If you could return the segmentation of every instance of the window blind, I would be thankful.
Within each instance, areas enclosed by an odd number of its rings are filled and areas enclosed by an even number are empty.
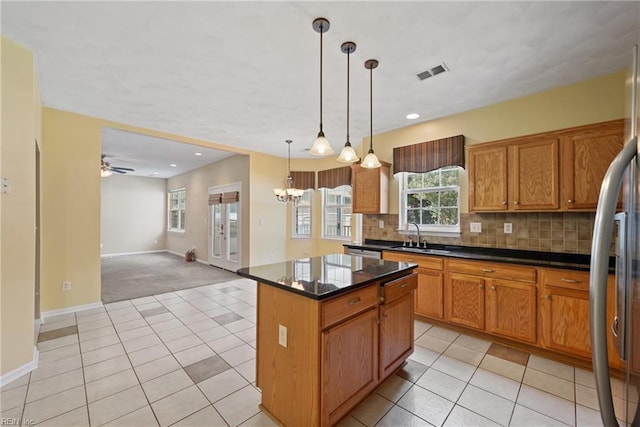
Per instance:
[[[217,193],[213,194],[209,194],[208,203],[210,205],[220,204],[221,202],[222,194],[220,193]]]

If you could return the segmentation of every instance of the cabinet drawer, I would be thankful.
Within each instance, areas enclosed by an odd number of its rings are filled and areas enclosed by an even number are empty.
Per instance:
[[[413,274],[388,282],[383,285],[383,292],[384,302],[388,303],[408,294],[412,291],[416,289],[417,285],[417,274],[413,272]]]
[[[450,259],[448,261],[448,271],[457,272],[490,278],[495,278],[535,283],[537,279],[537,269],[534,267],[529,267],[498,263],[474,261],[465,261]]]
[[[409,262],[418,264],[419,267],[432,269],[439,270],[443,270],[443,266],[444,262],[442,258],[435,257],[416,254],[412,254],[400,253],[388,251],[383,251],[383,259],[386,260],[401,262]]]
[[[571,270],[549,269],[542,269],[542,283],[546,286],[551,286],[584,291],[589,291],[589,273],[587,272]]]
[[[321,328],[323,329],[363,311],[371,307],[376,306],[378,298],[378,291],[379,287],[377,283],[361,289],[351,292],[322,303],[321,310]]]

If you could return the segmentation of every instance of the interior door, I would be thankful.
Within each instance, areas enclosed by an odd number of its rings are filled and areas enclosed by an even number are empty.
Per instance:
[[[240,268],[241,256],[241,245],[240,232],[241,228],[240,217],[240,184],[218,187],[213,187],[209,189],[210,200],[209,211],[209,264],[231,271],[236,271]]]

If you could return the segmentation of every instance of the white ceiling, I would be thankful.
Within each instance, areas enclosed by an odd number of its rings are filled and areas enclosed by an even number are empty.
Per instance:
[[[323,15],[332,25],[324,37],[324,131],[336,151],[344,144],[346,133],[346,58],[339,46],[348,39],[358,45],[351,57],[351,139],[355,146],[369,133],[369,72],[362,65],[367,58],[379,59],[381,65],[373,72],[374,102],[374,134],[414,124],[404,117],[413,111],[422,114],[418,121],[433,119],[610,73],[627,67],[632,45],[640,40],[640,2],[429,2],[425,1],[391,2],[260,2],[238,1],[187,2],[1,2],[2,33],[34,51],[37,77],[45,106],[255,151],[286,157],[285,139],[293,139],[292,157],[310,157],[306,152],[319,130],[319,34],[312,29],[312,19]],[[420,82],[415,74],[445,62],[451,71]],[[128,144],[120,144],[122,160],[126,160]]]

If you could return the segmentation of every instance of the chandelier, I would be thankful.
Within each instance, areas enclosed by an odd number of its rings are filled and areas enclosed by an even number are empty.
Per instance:
[[[292,140],[286,140],[288,147],[288,173],[287,177],[285,181],[285,188],[274,188],[274,194],[279,202],[290,202],[297,203],[299,199],[303,196],[304,190],[294,188],[294,181],[291,176],[290,167],[290,145],[292,142]]]

